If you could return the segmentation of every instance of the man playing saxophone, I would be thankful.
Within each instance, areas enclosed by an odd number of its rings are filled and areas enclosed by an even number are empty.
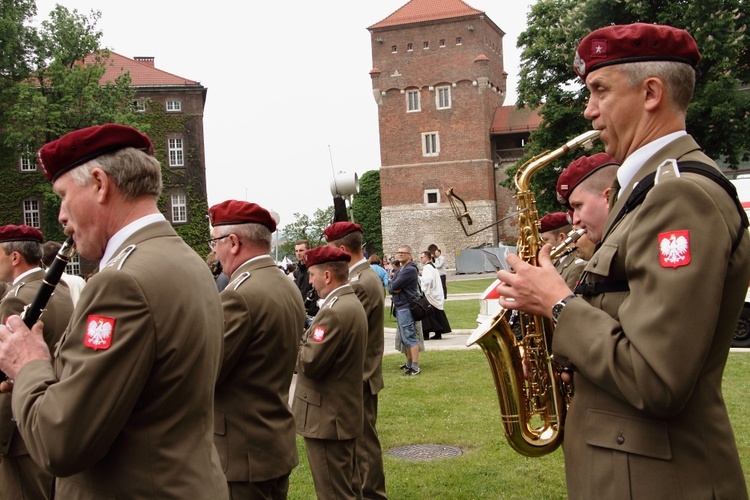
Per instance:
[[[544,316],[556,322],[551,349],[556,361],[573,368],[575,389],[566,418],[564,451],[569,498],[748,498],[735,440],[721,392],[721,378],[750,277],[750,241],[746,218],[716,166],[685,131],[686,110],[692,95],[700,52],[688,32],[667,26],[635,24],[605,27],[590,33],[578,46],[574,66],[591,93],[584,115],[591,120],[609,154],[621,164],[610,196],[609,211],[599,247],[587,265],[579,287],[583,296],[576,297],[554,268],[549,258],[550,246],[541,249],[536,267],[508,255],[513,272],[499,271],[501,306]]]

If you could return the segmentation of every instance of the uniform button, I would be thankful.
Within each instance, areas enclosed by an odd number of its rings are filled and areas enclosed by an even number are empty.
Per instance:
[[[594,268],[595,267],[596,267],[598,263],[598,257],[596,258],[594,258],[592,262]]]
[[[624,436],[620,433],[616,440],[617,444],[621,445],[624,444],[625,440]]]

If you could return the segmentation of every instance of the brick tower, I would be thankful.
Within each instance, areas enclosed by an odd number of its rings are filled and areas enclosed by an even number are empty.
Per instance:
[[[492,224],[513,200],[511,191],[498,187],[497,156],[494,152],[491,133],[496,112],[503,108],[507,75],[503,69],[502,39],[505,33],[482,12],[459,0],[412,0],[389,16],[370,27],[373,63],[371,73],[374,98],[378,106],[381,159],[380,177],[381,181],[383,244],[386,253],[391,253],[401,244],[410,244],[417,253],[433,242],[442,249],[450,267],[453,263],[453,251],[475,246],[509,240],[503,228],[492,228],[470,237],[465,235],[453,214],[444,191],[452,187],[466,203],[476,229]]]

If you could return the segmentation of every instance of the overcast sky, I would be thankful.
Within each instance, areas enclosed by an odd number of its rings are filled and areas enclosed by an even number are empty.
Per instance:
[[[372,57],[368,28],[406,4],[408,0],[292,0],[269,2],[211,2],[162,0],[107,2],[96,0],[36,0],[39,20],[46,19],[56,3],[85,14],[98,9],[102,15],[98,24],[105,47],[127,57],[154,56],[156,68],[199,82],[208,89],[204,119],[207,185],[209,206],[230,199],[249,200],[279,213],[281,227],[294,221],[293,213],[312,215],[316,209],[333,205],[329,186],[335,172],[362,173],[380,168],[377,106],[373,98],[371,81]],[[517,36],[525,29],[528,10],[533,1],[464,0],[471,6],[484,12],[506,33],[503,43],[508,84],[507,106],[515,103],[520,54],[516,46]]]

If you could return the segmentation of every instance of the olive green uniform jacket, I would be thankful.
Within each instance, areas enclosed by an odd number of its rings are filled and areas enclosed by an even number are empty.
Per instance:
[[[307,438],[334,440],[356,439],[362,432],[363,414],[362,385],[368,328],[366,313],[351,286],[347,284],[331,292],[325,299],[312,324],[305,333],[297,358],[297,377],[293,407],[298,434]]]
[[[34,460],[58,478],[56,496],[62,499],[126,498],[131,499],[221,499],[229,496],[213,440],[213,395],[222,357],[222,308],[213,278],[203,259],[184,243],[167,221],[161,221],[139,229],[126,240],[105,267],[88,281],[51,363],[33,360],[21,369],[16,379],[12,402],[19,429]]]
[[[297,354],[305,322],[305,312],[301,296],[293,281],[280,271],[271,257],[265,256],[245,262],[232,275],[232,280],[220,295],[224,311],[225,324],[224,343],[224,360],[216,389],[215,412],[215,440],[227,481],[258,482],[287,475],[298,463],[294,418],[289,407],[289,390],[296,363]]]
[[[572,252],[566,256],[556,260],[554,263],[555,267],[571,289],[575,288],[582,274],[586,264],[586,261],[578,257],[576,252]]]
[[[641,204],[630,212],[610,232],[587,265],[585,282],[627,282],[629,289],[570,300],[561,314],[554,333],[552,351],[559,361],[569,360],[575,367],[574,392],[566,421],[564,447],[568,493],[570,499],[619,498],[748,498],[735,440],[721,390],[722,375],[750,277],[750,237],[745,234],[738,249],[731,250],[742,228],[737,207],[718,183],[701,175],[684,173],[679,177],[667,168]],[[671,142],[647,161],[610,211],[607,230],[635,184],[667,159],[696,160],[713,165],[689,135]],[[663,244],[674,236],[686,237],[680,252],[670,256]]]
[[[53,477],[29,462],[35,470],[17,476],[11,468],[15,466],[24,467],[22,460],[14,465],[9,462],[20,456],[29,454],[22,437],[16,430],[16,425],[12,415],[11,402],[12,395],[8,393],[0,394],[0,453],[3,457],[0,466],[2,481],[0,481],[0,498],[18,498],[19,494],[16,488],[23,490],[27,496],[33,497],[31,491],[52,491]],[[40,318],[44,325],[43,334],[45,342],[52,353],[55,345],[61,337],[71,317],[73,310],[73,304],[68,286],[62,281],[57,285]],[[39,269],[24,276],[22,280],[11,287],[0,304],[0,321],[4,321],[9,315],[22,314],[26,306],[32,303],[43,284],[45,271]],[[14,480],[24,478],[36,477],[35,484],[20,484]]]

